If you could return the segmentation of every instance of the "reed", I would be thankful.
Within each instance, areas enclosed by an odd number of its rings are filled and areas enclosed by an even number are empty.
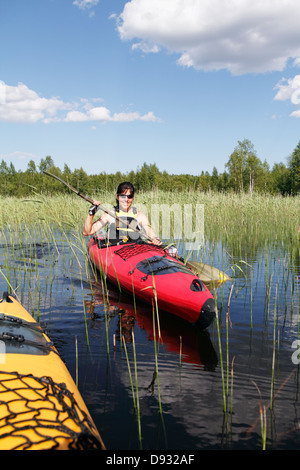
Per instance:
[[[137,365],[136,352],[135,339],[134,332],[132,332],[132,342],[133,348],[134,368],[135,383],[136,397],[136,408],[137,412],[138,432],[139,438],[140,448],[142,448],[142,444],[141,423],[140,411],[139,396],[138,378],[137,369]]]
[[[131,386],[133,401],[135,411],[137,419],[138,429],[138,435],[140,451],[142,448],[142,438],[141,421],[140,412],[139,397],[138,388],[137,365],[136,357],[135,342],[134,335],[132,332],[133,336],[133,343],[134,367],[135,387],[134,382],[132,375],[131,369],[130,362],[127,350],[126,343],[124,336],[122,338],[127,364],[129,377]]]
[[[294,248],[295,253],[299,253],[299,248],[292,242],[299,240],[299,230],[297,216],[299,206],[300,196],[284,198],[280,196],[262,195],[257,194],[252,197],[246,194],[225,194],[190,192],[186,193],[172,193],[160,191],[136,193],[136,202],[147,207],[151,216],[151,204],[178,204],[182,207],[186,204],[204,204],[204,219],[205,235],[207,239],[214,240],[232,241],[234,239],[237,246],[246,243],[250,246],[262,243],[265,238],[275,243],[283,239],[290,239],[291,244]],[[64,220],[64,226],[81,226],[87,213],[87,205],[82,200],[71,195],[64,195],[48,197],[41,195],[35,195],[34,197],[23,200],[1,197],[1,226],[9,225],[18,219],[21,225],[29,221],[28,216],[34,222],[50,221],[56,223],[60,220]],[[115,197],[113,193],[101,193],[102,201],[108,204],[113,204]]]
[[[222,393],[223,395],[223,410],[226,415],[227,409],[227,402],[226,395],[227,395],[226,391],[225,380],[225,376],[223,358],[222,344],[221,335],[221,331],[219,317],[217,305],[216,303],[216,321],[215,321],[217,329],[217,336],[219,351],[220,368],[221,372]],[[216,299],[216,294],[215,297]]]
[[[270,402],[270,410],[272,410],[273,406],[274,394],[274,390],[275,370],[275,361],[276,353],[275,355],[276,349],[276,334],[277,314],[277,300],[278,284],[276,285],[275,302],[274,312],[273,327],[273,345],[272,364],[271,381]]]
[[[152,319],[153,339],[154,347],[155,369],[155,377],[157,385],[159,410],[161,421],[163,428],[164,436],[167,444],[167,438],[163,414],[161,396],[159,377],[158,364],[159,342],[162,341],[161,328],[160,330],[159,312],[157,294],[155,284],[155,277],[156,276],[152,275],[152,286],[145,287],[145,289],[151,289],[153,292],[152,315]],[[156,331],[158,331],[158,337],[157,339]]]
[[[230,306],[231,298],[234,286],[234,284],[232,284],[228,300],[227,310],[226,317],[226,362],[227,366],[226,391],[226,403],[227,401],[226,409],[228,409],[229,391],[229,375],[230,377],[229,366],[230,362],[229,355],[229,326],[232,327],[231,321],[230,318]],[[232,361],[231,376],[231,404],[230,408],[232,413],[233,391],[233,363]]]
[[[154,345],[155,355],[154,353],[155,361],[155,373],[157,385],[158,394],[158,398],[160,417],[163,429],[164,436],[165,438],[166,446],[167,448],[167,435],[164,420],[162,406],[160,386],[159,378],[158,363],[158,349],[159,341],[162,341],[159,318],[158,300],[155,285],[155,279],[153,275],[153,291],[154,295],[153,316],[153,327],[154,341]],[[158,329],[158,335],[159,337],[157,342],[156,333],[156,324]]]
[[[261,430],[262,450],[266,450],[266,446],[267,426],[266,407],[266,406],[262,404],[262,399],[261,392],[258,386],[255,381],[252,380],[252,382],[256,388],[259,394],[259,413],[261,428]]]

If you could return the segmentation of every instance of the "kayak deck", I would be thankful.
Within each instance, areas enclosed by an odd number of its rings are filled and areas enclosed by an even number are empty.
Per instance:
[[[0,450],[34,450],[57,449],[61,450],[74,449],[82,450],[95,449],[105,449],[104,445],[86,406],[70,374],[58,354],[53,344],[33,318],[13,297],[5,293],[0,301]]]
[[[89,255],[96,268],[104,274],[108,280],[115,284],[122,290],[150,304],[157,303],[159,309],[173,314],[192,324],[196,324],[201,328],[207,328],[215,318],[215,302],[213,296],[203,282],[198,278],[196,274],[181,261],[171,256],[161,247],[145,243],[132,243],[117,245],[101,245],[94,236],[89,242],[88,247]]]

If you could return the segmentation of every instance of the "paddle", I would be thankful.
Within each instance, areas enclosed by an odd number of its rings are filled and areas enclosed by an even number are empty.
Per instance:
[[[68,183],[57,176],[50,173],[46,171],[43,171],[43,173],[51,177],[56,179],[66,186],[72,191],[85,200],[90,203],[93,204],[93,200],[79,191],[77,190]],[[122,224],[127,227],[129,227],[135,231],[138,232],[138,230],[133,227],[127,222],[117,217],[117,215],[113,212],[109,210],[102,205],[98,205],[97,207],[117,220]],[[148,241],[152,241],[151,237],[147,237]]]
[[[230,280],[229,276],[217,269],[212,266],[203,263],[192,261],[193,262],[184,261],[187,267],[191,269],[203,282],[212,282],[216,281],[220,283]],[[67,182],[63,180],[57,176],[50,173],[44,170],[43,173],[57,180],[69,188],[73,192],[88,202],[93,204],[93,200],[79,191],[73,187]],[[137,232],[139,231],[133,227],[127,222],[117,217],[115,213],[109,210],[102,205],[98,205],[99,209],[113,217],[121,223]],[[148,241],[152,242],[152,239],[146,235]]]
[[[230,280],[231,278],[223,272],[216,268],[210,265],[195,261],[191,261],[189,262],[185,262],[188,267],[197,274],[197,275],[202,281],[207,283],[214,282],[216,281],[218,284],[222,284],[222,283]]]

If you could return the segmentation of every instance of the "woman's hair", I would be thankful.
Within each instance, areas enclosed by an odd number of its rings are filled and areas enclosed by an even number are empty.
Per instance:
[[[127,182],[120,183],[117,188],[117,196],[123,193],[127,190],[130,190],[133,195],[134,195],[135,191],[134,187],[132,183],[125,181]],[[118,199],[116,199],[117,206],[118,208],[119,203]]]
[[[135,191],[133,184],[129,182],[123,182],[118,185],[117,191],[117,195],[121,194],[127,190],[130,190],[133,195]]]

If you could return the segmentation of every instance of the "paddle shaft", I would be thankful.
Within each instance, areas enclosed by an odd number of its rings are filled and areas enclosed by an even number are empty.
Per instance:
[[[57,176],[50,173],[46,171],[43,171],[43,173],[59,181],[80,197],[92,204],[94,204],[94,201],[89,197],[85,195],[73,187],[67,182],[63,180]],[[97,207],[114,218],[120,223],[134,231],[139,233],[139,230],[133,227],[127,222],[121,219],[112,211],[106,208],[101,204],[97,206]],[[152,242],[152,238],[146,235],[146,237],[148,241]]]

